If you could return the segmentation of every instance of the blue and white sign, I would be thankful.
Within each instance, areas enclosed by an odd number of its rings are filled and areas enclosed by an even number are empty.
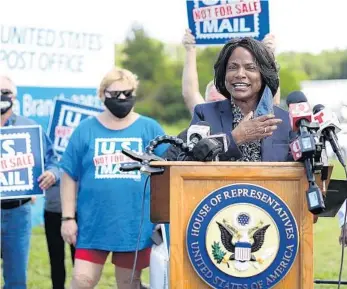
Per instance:
[[[72,101],[79,104],[100,109],[102,108],[102,104],[98,97],[97,97],[95,88],[88,88],[42,87],[20,86],[19,85],[17,98],[15,104],[16,113],[34,120],[42,126],[44,130],[47,130],[50,118],[54,108],[54,101],[58,98]]]
[[[0,141],[1,156],[0,157],[0,185],[1,199],[13,199],[32,196],[44,195],[44,191],[40,189],[37,179],[44,172],[44,164],[42,138],[42,130],[40,126],[17,126],[15,127],[5,127],[1,128]]]
[[[61,157],[67,146],[71,135],[80,122],[89,117],[98,115],[103,109],[96,107],[84,105],[72,101],[61,99],[56,99],[54,105],[53,112],[51,116],[48,128],[48,134],[53,143],[54,148],[60,157]]]
[[[189,27],[196,39],[196,44],[223,44],[233,38],[246,37],[252,37],[261,41],[270,30],[269,25],[269,2],[260,0],[186,0],[187,8]]]

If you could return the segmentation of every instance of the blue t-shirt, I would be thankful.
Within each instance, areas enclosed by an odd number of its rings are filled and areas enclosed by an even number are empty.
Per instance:
[[[102,125],[96,117],[90,118],[82,121],[72,134],[67,148],[62,157],[61,164],[63,170],[78,183],[77,204],[78,232],[76,248],[124,252],[136,250],[137,243],[142,215],[142,203],[144,184],[147,177],[138,171],[128,172],[119,171],[120,164],[134,161],[128,158],[121,152],[122,148],[126,148],[139,152],[143,152],[150,141],[165,132],[155,120],[140,115],[137,120],[127,128],[119,130],[111,130]],[[152,246],[151,236],[153,229],[153,225],[150,221],[150,202],[149,191],[150,185],[148,181],[145,197],[144,217],[139,250]],[[154,153],[160,156],[165,150],[167,145],[159,145]]]

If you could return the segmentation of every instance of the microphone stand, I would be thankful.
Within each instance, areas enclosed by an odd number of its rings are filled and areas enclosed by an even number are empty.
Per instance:
[[[159,136],[154,139],[150,142],[146,148],[146,153],[152,155],[155,148],[159,145],[164,143],[168,143],[176,146],[180,148],[183,152],[187,153],[191,151],[191,148],[181,139],[177,137],[173,136],[163,135],[164,136]]]
[[[326,142],[327,140],[325,135],[321,135],[318,145],[321,144],[321,152],[320,154],[315,156],[315,161],[317,161],[321,163],[320,171],[321,175],[321,179],[323,188],[323,192],[326,192],[326,181],[328,178],[328,157],[326,147]],[[347,281],[342,281],[341,278],[341,271],[340,273],[339,279],[338,281],[330,280],[322,280],[318,279],[314,280],[315,285],[316,284],[329,285],[338,285],[338,288],[340,288],[340,285],[347,285]],[[343,252],[342,255],[341,268],[342,270],[343,258]],[[347,214],[347,208],[346,209],[346,216]],[[316,148],[317,148],[317,141],[316,143]],[[315,151],[319,151],[319,149],[315,149],[317,150]],[[320,162],[318,159],[319,156]],[[344,246],[343,243],[342,246]],[[347,202],[346,205],[347,206]]]
[[[322,164],[320,160],[322,149],[322,144],[317,136],[317,132],[319,128],[319,124],[314,122],[310,123],[306,121],[300,124],[300,131],[299,138],[300,146],[302,150],[304,165],[309,187],[306,193],[308,207],[310,212],[313,214],[318,214],[323,212],[325,208],[322,192],[316,183],[314,173],[320,172],[322,168]]]
[[[326,147],[326,140],[324,136],[321,137],[323,146],[322,147],[322,160],[323,166],[321,172],[321,179],[324,193],[325,191],[326,193],[326,182],[328,178],[328,157]]]
[[[164,135],[154,138],[149,144],[146,148],[144,153],[138,153],[131,150],[126,149],[122,149],[123,154],[136,161],[140,163],[121,165],[120,171],[133,171],[138,170],[142,173],[149,175],[159,175],[164,173],[164,167],[154,167],[149,164],[153,161],[166,161],[166,160],[157,156],[153,153],[155,148],[161,144],[168,143],[180,147],[183,152],[190,152],[190,149],[186,143],[181,139],[177,137]]]
[[[316,284],[331,285],[337,285],[341,284],[342,285],[347,285],[347,281],[342,281],[339,283],[339,281],[329,280],[323,280],[318,279],[314,280],[315,285]]]

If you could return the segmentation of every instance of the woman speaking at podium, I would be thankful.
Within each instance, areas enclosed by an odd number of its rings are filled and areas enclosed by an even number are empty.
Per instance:
[[[218,91],[225,96],[226,100],[209,103],[200,104],[195,107],[191,125],[203,120],[211,125],[211,134],[226,133],[229,142],[227,155],[229,161],[288,161],[290,157],[289,143],[291,129],[288,112],[278,107],[273,105],[272,99],[278,90],[279,82],[278,72],[273,53],[261,42],[248,37],[240,39],[234,39],[224,45],[214,66],[215,74],[214,82]]]

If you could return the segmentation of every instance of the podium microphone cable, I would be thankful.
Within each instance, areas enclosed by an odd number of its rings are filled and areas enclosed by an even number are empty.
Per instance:
[[[133,282],[134,276],[136,269],[137,260],[138,256],[139,245],[141,237],[143,226],[144,217],[145,205],[145,200],[146,190],[149,178],[150,178],[149,174],[146,178],[143,192],[142,196],[141,215],[139,231],[136,248],[134,261],[132,271],[130,284],[134,283]]]
[[[187,144],[181,139],[177,137],[164,135],[158,137],[151,141],[147,147],[146,148],[146,152],[148,155],[152,155],[155,148],[161,144],[166,143],[174,145],[180,148],[185,152],[189,152],[189,148]],[[150,173],[145,180],[144,188],[142,196],[141,215],[139,233],[136,248],[132,271],[130,284],[132,284],[134,279],[134,275],[136,270],[137,259],[138,257],[139,245],[142,233],[143,227],[144,218],[145,206],[145,201],[146,191],[147,185],[150,177]]]

